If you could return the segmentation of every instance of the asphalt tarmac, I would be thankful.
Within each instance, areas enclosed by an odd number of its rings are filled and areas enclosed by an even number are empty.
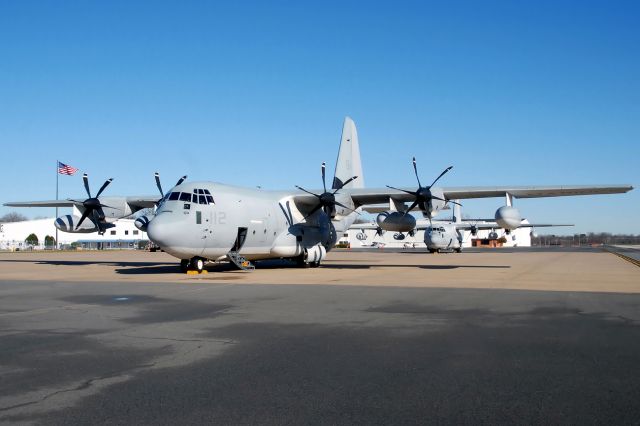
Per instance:
[[[639,292],[545,291],[486,288],[403,287],[401,267],[392,270],[399,281],[394,285],[368,286],[366,281],[344,285],[302,285],[260,284],[199,280],[176,282],[116,280],[17,280],[0,278],[0,422],[4,424],[262,424],[637,424],[640,420],[640,298]],[[640,279],[637,268],[611,254],[601,253],[605,261]],[[467,274],[483,275],[484,269],[465,270]],[[495,259],[492,263],[512,266],[511,261]],[[87,266],[70,264],[57,268],[82,268]],[[295,268],[282,272],[296,274]],[[322,267],[312,273],[323,274]]]

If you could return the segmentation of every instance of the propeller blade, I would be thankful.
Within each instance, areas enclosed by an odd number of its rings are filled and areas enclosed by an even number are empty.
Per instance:
[[[79,221],[76,226],[76,231],[84,221],[92,211],[94,209],[86,209],[82,215]]]
[[[410,191],[394,187],[387,185],[386,185],[388,188],[396,190],[412,195],[416,197],[418,196],[417,192],[413,191]]]
[[[320,195],[313,193],[299,186],[295,185],[295,187],[307,193],[315,196],[319,198],[320,198]]]
[[[462,206],[463,205],[455,201],[451,200],[449,200],[434,196],[431,196],[432,199],[438,200],[450,203],[460,205],[458,206]]]
[[[326,164],[327,163],[323,162],[321,168],[322,178],[323,184],[323,188],[325,193],[327,192],[326,187],[326,181],[325,177],[326,171]]]
[[[107,205],[102,204],[98,204],[99,207],[104,208],[108,208],[113,209],[115,208]]]
[[[187,175],[185,175],[181,177],[177,182],[175,186],[177,186],[184,182],[187,178]]]
[[[354,180],[358,178],[358,176],[354,176],[350,178],[341,185],[341,187],[334,190],[333,194],[335,194],[341,189],[349,183]]]
[[[416,199],[406,211],[405,209],[404,215],[408,214],[412,209],[418,205],[418,201]]]
[[[360,215],[360,213],[353,209],[341,203],[337,202],[335,202],[335,206],[336,205],[355,213],[359,215]]]
[[[92,198],[91,195],[89,187],[88,176],[85,172],[83,175],[83,180],[85,189],[88,196],[88,198]]]
[[[413,157],[413,162],[412,160],[415,175],[419,185],[419,187],[423,187],[422,186],[420,182],[417,170],[417,166],[416,159],[417,158]]]
[[[104,183],[96,195],[95,199],[96,198],[100,198],[99,197],[104,190],[113,180],[113,178],[111,178],[104,182]]]
[[[162,198],[163,196],[164,198],[164,193],[162,188],[161,186],[160,177],[158,172],[156,172],[154,176],[155,178],[156,184]]]
[[[444,175],[450,170],[454,167],[452,166],[450,166],[444,170],[433,182],[428,188],[430,188]]]
[[[305,220],[312,215],[321,208],[323,207],[322,204],[319,204],[314,207],[308,215],[304,217],[304,221]]]
[[[91,217],[90,218],[94,224],[100,228],[101,222],[105,219],[105,215],[103,209],[102,211],[102,207],[98,206],[94,211]]]

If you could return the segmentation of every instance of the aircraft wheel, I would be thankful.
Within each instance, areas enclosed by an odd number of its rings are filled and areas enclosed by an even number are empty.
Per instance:
[[[199,273],[203,271],[204,265],[204,259],[197,257],[195,257],[191,259],[190,264],[190,269],[199,272]]]
[[[302,268],[308,268],[309,266],[309,264],[305,262],[304,255],[305,254],[302,254],[292,259],[296,262],[296,266]]]
[[[460,248],[458,248],[456,249],[455,250],[456,253],[461,253],[462,251],[462,249]]]
[[[187,259],[182,259],[180,262],[180,270],[182,273],[186,273],[189,268],[189,263],[191,262]]]
[[[319,267],[321,262],[319,261],[315,261],[317,262],[313,262],[309,263],[309,266],[313,268],[315,268]]]

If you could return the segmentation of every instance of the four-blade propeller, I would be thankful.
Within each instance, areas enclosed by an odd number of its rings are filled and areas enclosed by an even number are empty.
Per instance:
[[[158,172],[157,171],[154,175],[157,187],[161,195],[161,197],[156,204],[160,202],[165,195],[162,188],[160,181],[160,176]],[[187,175],[183,175],[177,182],[174,186],[174,187],[179,185],[187,179]]]
[[[105,189],[113,180],[113,178],[107,179],[94,197],[93,197],[90,190],[88,176],[85,172],[83,178],[84,185],[88,198],[83,201],[73,200],[69,200],[83,205],[84,211],[76,226],[76,230],[78,229],[87,217],[94,223],[99,230],[102,230],[101,223],[105,217],[102,207],[112,208],[101,203],[99,197]]]
[[[416,191],[409,191],[387,185],[387,187],[396,190],[412,195],[415,197],[413,202],[409,208],[403,213],[406,214],[417,206],[424,212],[430,212],[429,205],[432,199],[438,200],[455,204],[461,205],[460,203],[442,198],[432,194],[431,189],[436,182],[449,171],[454,167],[452,166],[447,167],[429,186],[423,187],[420,181],[417,170],[417,166],[415,157],[413,157],[413,166],[415,175],[419,186]]]
[[[325,213],[331,218],[335,217],[336,212],[335,210],[335,206],[339,206],[350,211],[358,213],[358,212],[335,200],[335,195],[341,188],[338,188],[328,193],[326,186],[326,165],[324,161],[321,167],[323,187],[324,192],[321,194],[316,194],[296,185],[297,188],[318,198],[318,203],[307,215],[305,219],[309,217],[322,208]],[[353,176],[347,180],[342,184],[342,188],[346,185],[357,178],[357,176]]]

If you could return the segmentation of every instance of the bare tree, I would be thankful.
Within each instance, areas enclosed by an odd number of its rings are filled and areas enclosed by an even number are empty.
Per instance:
[[[29,219],[25,216],[19,213],[15,212],[9,212],[0,218],[0,222],[6,223],[11,222],[16,222],[25,221]]]

